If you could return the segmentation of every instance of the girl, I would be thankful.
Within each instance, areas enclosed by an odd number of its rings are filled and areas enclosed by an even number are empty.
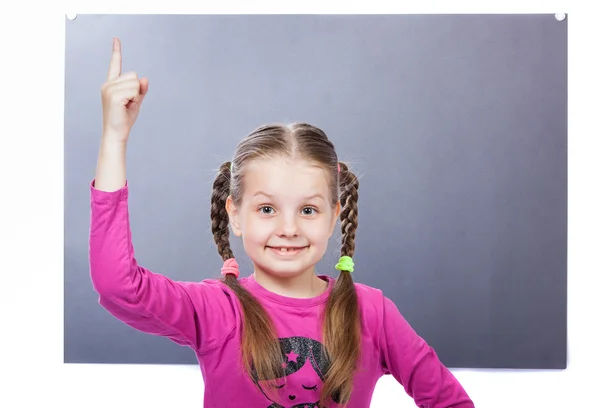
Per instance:
[[[193,282],[174,281],[139,265],[134,255],[128,213],[128,189],[125,160],[127,140],[150,84],[133,73],[121,74],[121,50],[119,40],[115,38],[107,81],[102,87],[103,129],[95,178],[91,182],[90,266],[92,283],[99,296],[99,303],[112,315],[139,331],[166,337],[195,351],[205,382],[204,407],[368,407],[377,381],[384,373],[394,375],[419,407],[442,408],[466,408],[474,406],[469,396],[427,343],[414,332],[395,306],[381,291],[352,281],[359,181],[343,162],[339,162],[333,145],[320,129],[307,124],[261,126],[240,142],[231,162],[223,163],[214,182],[211,206],[212,230],[217,249],[223,260],[222,278]],[[340,262],[334,267],[341,272],[337,278],[315,274],[315,264],[323,257],[339,216],[343,235]],[[252,275],[242,278],[230,245],[229,228],[241,241],[254,266]]]

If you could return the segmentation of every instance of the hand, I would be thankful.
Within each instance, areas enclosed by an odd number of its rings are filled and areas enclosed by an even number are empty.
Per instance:
[[[103,137],[110,138],[117,141],[126,142],[129,136],[132,127],[138,116],[140,107],[143,100],[148,91],[149,82],[147,78],[138,79],[136,72],[131,72],[121,75],[122,63],[121,44],[119,38],[113,39],[113,52],[110,63],[107,80],[102,86],[101,90],[103,111]]]

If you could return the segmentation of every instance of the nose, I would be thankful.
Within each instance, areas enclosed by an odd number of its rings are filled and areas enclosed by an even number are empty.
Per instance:
[[[289,399],[291,400],[295,400],[296,398],[296,396],[294,395],[289,395]]]
[[[297,229],[298,231],[296,220],[294,215],[284,215],[280,217],[280,223],[278,227],[278,236],[293,237],[297,235]]]

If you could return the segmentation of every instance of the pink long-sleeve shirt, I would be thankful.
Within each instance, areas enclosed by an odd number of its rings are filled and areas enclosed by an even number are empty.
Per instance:
[[[264,395],[242,369],[240,351],[243,317],[240,303],[230,288],[218,280],[207,279],[200,282],[180,282],[151,271],[137,263],[132,242],[128,208],[128,184],[114,193],[97,190],[92,179],[91,185],[91,214],[89,250],[91,280],[99,298],[99,304],[115,317],[135,329],[149,334],[164,336],[195,351],[205,382],[204,408],[241,407],[266,408],[289,407],[316,407],[328,362],[321,360],[322,336],[318,322],[335,278],[320,276],[329,282],[329,289],[317,297],[305,299],[289,298],[270,292],[258,284],[252,276],[240,278],[240,283],[257,298],[272,318],[285,356],[286,380],[282,379],[279,406]],[[376,383],[383,375],[392,374],[420,408],[472,408],[474,404],[452,373],[441,363],[435,352],[411,327],[391,300],[384,296],[380,290],[355,282],[361,315],[362,334],[360,368],[355,376],[353,393],[347,408],[364,408],[369,406]]]

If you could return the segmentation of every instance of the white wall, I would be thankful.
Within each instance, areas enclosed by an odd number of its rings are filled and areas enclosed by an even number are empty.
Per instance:
[[[58,401],[70,407],[85,401],[85,408],[106,407],[118,408],[133,407],[202,407],[202,395],[203,387],[201,373],[197,367],[159,366],[70,366],[63,366],[64,378],[69,384],[65,396]],[[475,402],[477,408],[574,407],[574,400],[586,401],[586,397],[593,398],[593,394],[598,388],[600,380],[597,370],[579,365],[562,372],[462,371],[455,372]],[[371,407],[378,408],[390,408],[415,407],[414,403],[392,377],[386,376],[379,382],[375,391]],[[600,400],[591,399],[581,406],[593,408],[600,407]]]
[[[200,371],[197,367],[160,366],[62,365],[63,218],[63,189],[62,124],[64,81],[64,16],[31,15],[30,8],[24,12],[0,13],[0,36],[2,43],[0,86],[3,101],[0,158],[2,208],[0,222],[2,268],[0,275],[0,407],[48,407],[57,403],[62,407],[201,407],[203,389]],[[595,14],[563,4],[561,10],[536,8],[523,8],[523,1],[513,3],[514,9],[507,9],[505,0],[501,7],[477,8],[477,12],[554,12],[569,11],[569,249],[568,317],[569,321],[569,368],[564,371],[459,370],[454,372],[480,408],[600,407],[600,399],[594,397],[600,388],[600,360],[598,350],[600,343],[600,298],[598,284],[600,245],[600,201],[598,197],[600,167],[597,117],[600,65],[589,57],[597,47],[590,39],[600,37]],[[372,407],[410,407],[414,405],[390,376],[378,383]],[[254,1],[251,12],[273,12],[272,8],[259,9]],[[378,11],[419,12],[424,10],[392,10],[379,7]],[[354,8],[355,12],[373,12],[372,0],[370,9]]]

